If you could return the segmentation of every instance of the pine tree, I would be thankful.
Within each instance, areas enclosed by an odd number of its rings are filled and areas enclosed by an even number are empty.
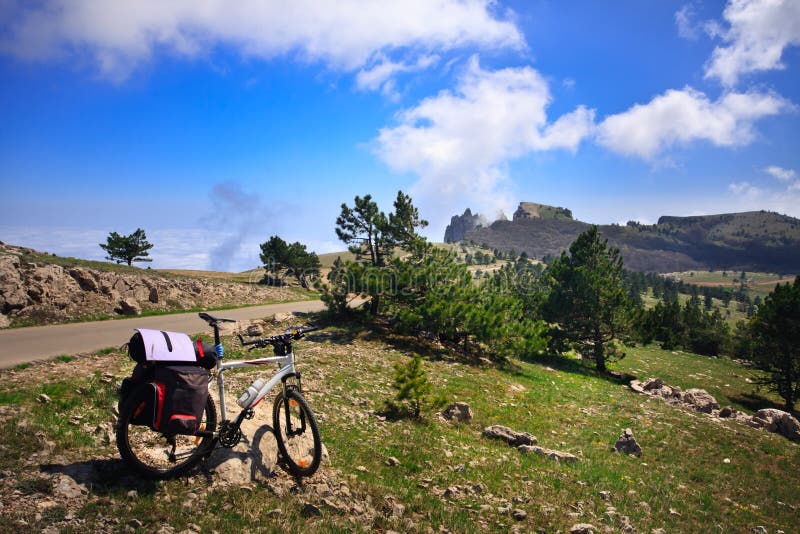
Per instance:
[[[418,419],[425,408],[438,406],[445,403],[441,396],[432,395],[433,385],[429,382],[422,364],[422,357],[416,353],[406,364],[399,363],[394,366],[395,371],[393,387],[397,392],[394,399],[386,403],[392,411],[400,413],[407,413]]]
[[[148,251],[154,246],[147,241],[144,229],[138,228],[132,234],[124,236],[112,231],[107,238],[107,243],[98,245],[109,255],[105,259],[113,261],[119,264],[126,263],[130,266],[134,262],[151,262]]]
[[[608,247],[607,240],[600,240],[597,227],[593,225],[588,231],[581,233],[570,246],[569,253],[563,252],[550,268],[551,292],[545,307],[546,318],[559,324],[566,339],[595,360],[597,371],[605,372],[607,359],[614,354],[607,353],[607,347],[624,326],[628,305],[625,289],[622,282],[623,272],[623,262],[618,249]]]
[[[800,397],[800,276],[791,284],[778,284],[766,298],[752,319],[750,326],[754,364],[770,374],[763,382],[784,399],[786,411],[792,411],[796,402]]]

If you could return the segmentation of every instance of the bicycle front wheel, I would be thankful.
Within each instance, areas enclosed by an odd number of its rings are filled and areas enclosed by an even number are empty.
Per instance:
[[[117,446],[122,458],[139,472],[149,478],[164,479],[181,475],[200,462],[203,457],[209,453],[213,445],[213,439],[209,433],[216,431],[217,413],[213,399],[209,395],[199,427],[205,436],[180,435],[168,436],[149,427],[135,422],[140,416],[142,410],[147,404],[145,400],[148,391],[143,389],[151,387],[148,383],[139,387],[121,407],[116,434]]]
[[[319,466],[322,452],[321,440],[317,424],[314,416],[300,392],[294,389],[281,391],[277,396],[273,406],[273,417],[274,431],[280,454],[288,470],[295,476],[310,476],[314,474]]]

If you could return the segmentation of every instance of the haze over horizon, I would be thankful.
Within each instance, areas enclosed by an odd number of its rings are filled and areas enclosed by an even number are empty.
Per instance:
[[[4,126],[0,135],[0,241],[63,254],[102,260],[99,244],[111,230],[126,234],[143,227],[152,244],[153,267],[241,271],[258,265],[258,244],[276,234],[321,253],[345,249],[333,232],[341,203],[371,193],[387,211],[398,189],[409,193],[431,224],[425,235],[440,242],[450,217],[468,207],[492,219],[502,210],[510,218],[520,200],[570,208],[575,218],[594,223],[656,222],[660,215],[689,215],[764,210],[800,217],[800,75],[800,3],[795,0],[666,1],[657,3],[564,1],[414,0],[389,4],[349,0],[328,4],[301,0],[288,9],[280,2],[225,3],[218,0],[161,2],[121,0],[114,2],[0,0],[0,112]]]

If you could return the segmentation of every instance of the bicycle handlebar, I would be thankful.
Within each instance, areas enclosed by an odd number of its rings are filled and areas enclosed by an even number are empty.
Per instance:
[[[274,345],[291,340],[298,340],[308,333],[318,330],[320,328],[309,324],[309,326],[298,328],[294,328],[282,334],[277,335],[264,338],[261,338],[250,341],[245,341],[241,334],[238,334],[238,338],[243,346],[248,346],[252,345],[263,348],[269,345]]]

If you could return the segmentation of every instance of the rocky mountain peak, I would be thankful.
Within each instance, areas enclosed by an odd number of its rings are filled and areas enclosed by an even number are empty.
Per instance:
[[[480,226],[487,226],[488,222],[486,218],[480,214],[473,214],[470,208],[467,208],[462,215],[454,215],[451,219],[450,223],[446,228],[444,238],[445,243],[452,243],[460,241],[464,239],[467,233]]]

